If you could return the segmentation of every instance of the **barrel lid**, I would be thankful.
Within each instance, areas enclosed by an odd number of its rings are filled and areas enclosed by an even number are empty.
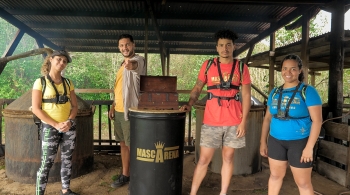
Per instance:
[[[134,108],[129,108],[129,111],[135,112],[146,113],[155,113],[155,114],[159,113],[163,114],[164,113],[183,113],[186,111],[174,110],[152,110],[140,109],[133,107]]]
[[[6,107],[3,111],[4,116],[9,115],[32,115],[31,107],[32,105],[32,90],[29,90],[20,97],[15,100]],[[78,116],[83,116],[90,115],[92,111],[91,106],[83,100],[78,96],[77,95],[78,109]]]

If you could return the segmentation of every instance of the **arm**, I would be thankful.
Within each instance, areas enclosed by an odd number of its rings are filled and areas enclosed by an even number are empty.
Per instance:
[[[267,157],[267,137],[270,129],[270,125],[272,117],[271,113],[269,111],[269,105],[266,110],[266,113],[263,121],[262,128],[260,143],[260,153],[263,157]]]
[[[193,104],[197,101],[199,96],[201,92],[203,87],[204,87],[205,83],[203,82],[199,79],[197,79],[196,83],[192,90],[191,91],[189,100],[187,105],[183,105],[180,109],[180,111],[185,111],[189,112],[190,111]]]
[[[74,90],[73,90],[71,91],[70,92],[70,98],[71,108],[71,112],[69,116],[69,119],[75,119],[76,115],[77,115],[78,109],[77,98]]]
[[[308,108],[312,122],[310,133],[307,144],[306,145],[304,149],[301,157],[300,162],[312,162],[313,158],[313,149],[316,142],[320,133],[321,128],[322,124],[322,106],[320,105],[315,105],[317,106],[312,106],[308,107]]]
[[[136,70],[138,67],[138,62],[135,60],[126,60],[124,64],[125,69],[130,70]]]
[[[115,103],[114,100],[108,113],[108,115],[109,119],[112,120],[114,119],[115,105]]]
[[[129,59],[127,59],[125,60],[123,66],[124,64],[125,69],[131,71],[135,74],[143,74],[145,67],[145,58],[141,56],[137,55],[136,55]]]
[[[251,105],[251,85],[249,84],[245,84],[247,85],[242,85],[241,93],[242,97],[242,120],[240,124],[237,129],[237,137],[241,137],[245,136],[246,130],[247,119],[248,117]]]
[[[78,110],[77,98],[74,90],[70,91],[70,96],[71,110],[70,114],[68,118],[69,119],[74,120],[77,114]],[[69,131],[71,127],[76,123],[69,120],[68,120],[63,123],[66,123],[66,127],[62,128],[64,129],[61,128],[61,131],[64,132]]]
[[[32,110],[33,114],[35,114],[38,118],[57,129],[58,129],[61,127],[58,122],[54,120],[50,117],[41,109],[42,99],[42,92],[41,90],[33,89],[32,92]]]

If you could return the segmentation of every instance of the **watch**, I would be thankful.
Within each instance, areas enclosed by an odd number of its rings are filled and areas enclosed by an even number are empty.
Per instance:
[[[74,120],[72,119],[68,119],[71,124],[71,127],[75,126],[76,124]]]

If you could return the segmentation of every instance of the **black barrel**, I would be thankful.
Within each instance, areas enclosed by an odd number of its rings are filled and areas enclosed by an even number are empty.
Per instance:
[[[131,175],[130,182],[130,195],[182,195],[183,152],[185,124],[186,113],[181,111],[167,110],[139,110],[131,108],[129,114],[131,132],[130,137],[131,144],[130,149],[131,158],[130,159],[130,171]]]
[[[30,90],[14,101],[3,110],[3,114],[5,121],[5,134],[6,138],[5,145],[5,160],[6,174],[9,179],[22,183],[35,184],[36,178],[36,173],[40,166],[41,161],[40,157],[41,149],[41,142],[38,138],[38,132],[37,127],[34,123],[33,119],[33,115],[30,110],[31,102],[31,90]],[[78,102],[78,112],[76,120],[77,126],[77,132],[75,150],[73,153],[72,162],[72,179],[91,172],[93,168],[93,113],[91,107],[83,100],[77,96]],[[60,170],[61,165],[60,152],[60,148],[59,150],[53,166],[50,171],[48,182],[54,182],[61,181]]]

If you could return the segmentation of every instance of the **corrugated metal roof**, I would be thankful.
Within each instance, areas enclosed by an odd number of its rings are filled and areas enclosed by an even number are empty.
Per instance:
[[[309,10],[318,6],[324,6],[332,0],[313,1],[309,0],[297,0],[285,3],[281,1],[254,1],[224,0],[212,1],[190,0],[186,1],[176,0],[139,1],[135,0],[124,1],[100,0],[20,0],[1,0],[0,5],[0,16],[25,31],[38,40],[51,47],[64,48],[70,51],[119,52],[116,40],[121,33],[128,33],[133,35],[137,46],[137,52],[143,53],[146,41],[148,42],[148,53],[159,53],[159,44],[164,44],[165,48],[175,54],[206,54],[217,55],[213,36],[216,31],[225,28],[232,29],[238,34],[239,38],[236,42],[237,55],[278,29]],[[148,14],[148,32],[145,31],[146,18]],[[144,40],[147,32],[148,40]]]

